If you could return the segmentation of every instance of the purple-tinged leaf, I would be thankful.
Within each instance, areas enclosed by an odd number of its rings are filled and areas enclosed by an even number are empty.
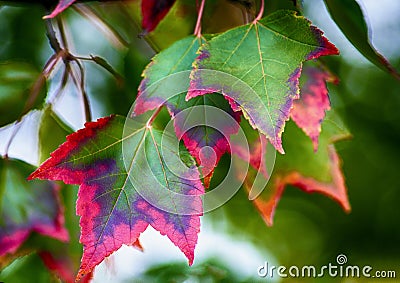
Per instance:
[[[2,262],[2,258],[14,254],[28,238],[31,233],[35,233],[54,238],[61,241],[67,241],[69,237],[67,231],[64,227],[64,223],[63,208],[59,201],[59,188],[53,182],[42,182],[36,181],[29,183],[24,181],[34,167],[21,161],[9,159],[0,159],[0,262]]]
[[[321,130],[321,125],[325,116],[326,111],[330,110],[330,102],[326,82],[338,83],[338,79],[328,71],[316,66],[308,65],[304,67],[301,80],[305,81],[300,90],[300,99],[294,101],[292,109],[290,113],[292,119],[311,139],[313,143],[314,151],[317,151],[318,147],[318,140]]]
[[[175,136],[166,136],[149,126],[118,116],[100,118],[97,122],[86,123],[85,128],[68,136],[67,141],[58,148],[29,178],[61,180],[67,184],[80,184],[77,205],[77,213],[80,217],[81,235],[80,241],[85,247],[77,280],[89,273],[104,259],[123,245],[136,245],[139,236],[149,224],[172,241],[186,255],[191,265],[194,259],[194,250],[197,240],[202,212],[202,203],[199,195],[204,192],[197,168],[193,167],[189,168],[181,164],[179,153],[174,151],[171,143],[178,142]]]
[[[308,20],[293,13],[295,12],[280,10],[257,22],[253,23],[230,30],[213,38],[200,48],[200,54],[195,62],[195,67],[192,72],[190,86],[187,99],[213,92],[219,92],[230,98],[252,126],[262,132],[270,141],[277,150],[283,153],[281,138],[285,123],[288,119],[293,102],[299,95],[299,79],[303,62],[325,55],[338,54],[336,47],[328,41],[316,27],[312,26]]]
[[[150,32],[154,30],[160,21],[164,18],[175,2],[175,0],[142,0],[141,4],[142,16],[142,27],[145,32]]]
[[[230,152],[229,136],[238,132],[241,113],[232,111],[227,101],[220,95],[216,94],[198,97],[185,102],[186,90],[182,88],[183,93],[174,86],[178,84],[185,85],[185,78],[188,86],[189,76],[193,61],[197,56],[196,52],[203,41],[192,36],[181,40],[156,55],[143,73],[144,78],[140,84],[139,91],[134,110],[134,114],[141,114],[165,104],[174,120],[174,126],[178,139],[182,139],[187,149],[200,166],[206,188],[208,188],[215,167],[224,153]],[[167,90],[173,89],[176,93]]]

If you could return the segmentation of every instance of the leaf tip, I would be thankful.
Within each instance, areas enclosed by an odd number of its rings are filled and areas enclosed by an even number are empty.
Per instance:
[[[318,28],[312,25],[311,24],[310,28],[314,35],[319,45],[319,46],[310,53],[307,55],[306,60],[310,60],[315,59],[321,56],[334,55],[339,55],[339,51],[336,46],[332,43],[324,36],[323,37],[323,32]]]

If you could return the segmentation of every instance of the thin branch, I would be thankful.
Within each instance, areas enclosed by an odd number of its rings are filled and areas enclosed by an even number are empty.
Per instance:
[[[64,49],[69,50],[67,37],[66,34],[64,27],[63,21],[61,16],[57,16],[59,17],[56,17],[57,23],[58,28],[60,33],[62,45],[63,45]]]
[[[68,81],[69,74],[70,74],[77,88],[80,90],[81,94],[84,111],[85,120],[88,122],[92,120],[92,116],[91,113],[89,100],[85,88],[85,71],[80,61],[73,55],[68,51],[68,42],[63,23],[59,16],[57,19],[57,23],[64,49],[62,49],[64,63],[65,65],[65,69],[59,90],[57,91],[55,99],[56,99],[58,95],[62,92],[66,85]],[[71,67],[71,62],[75,62],[79,70],[80,76],[80,81]]]
[[[42,75],[43,74],[47,79],[50,75],[50,74],[54,69],[59,60],[64,56],[64,51],[61,50],[59,53],[53,54],[50,58],[46,63],[43,69]]]
[[[22,117],[24,115],[31,110],[35,103],[46,81],[62,56],[62,52],[55,54],[52,55],[45,65],[42,72],[36,80],[32,87],[31,86],[30,92],[23,109],[18,120],[19,121]]]
[[[62,49],[58,40],[56,36],[55,32],[53,28],[52,21],[51,19],[46,19],[44,20],[46,29],[46,34],[48,38],[51,48],[53,49],[55,53],[57,53],[61,52]]]
[[[103,68],[111,74],[117,80],[117,84],[120,85],[122,85],[124,81],[124,80],[123,76],[118,73],[105,59],[99,56],[96,56],[90,55],[90,57],[74,56],[73,57],[78,60],[83,60],[92,62]]]
[[[52,100],[48,101],[48,104],[55,104],[57,100],[58,99],[65,88],[68,82],[69,77],[70,73],[70,64],[66,64],[64,70],[61,81],[60,85],[56,91],[54,97],[53,96]]]
[[[205,0],[201,0],[200,6],[198,12],[198,16],[194,32],[195,35],[200,38],[201,36],[201,22],[203,14],[205,4]]]
[[[84,109],[84,114],[86,122],[90,122],[92,119],[89,100],[85,89],[85,72],[83,67],[79,60],[73,60],[73,62],[75,62],[78,67],[80,74],[80,81],[72,70],[71,75],[73,79],[73,80],[78,89],[80,89],[82,97],[82,101]]]

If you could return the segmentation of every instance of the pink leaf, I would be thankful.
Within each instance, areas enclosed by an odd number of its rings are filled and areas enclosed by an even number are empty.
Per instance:
[[[296,124],[311,138],[315,152],[318,148],[318,138],[320,134],[322,122],[325,116],[325,112],[330,109],[330,104],[326,82],[332,82],[336,83],[338,79],[325,69],[324,71],[321,67],[311,66],[304,66],[302,77],[306,80],[300,91],[300,99],[293,102],[293,107],[290,113],[291,117]]]
[[[301,74],[303,62],[326,55],[334,55],[339,53],[335,46],[328,41],[320,30],[315,27],[306,19],[297,15],[291,11],[279,10],[256,22],[229,30],[214,37],[199,48],[199,55],[194,63],[187,99],[213,92],[218,92],[230,98],[235,110],[241,110],[253,128],[258,130],[266,136],[270,142],[280,153],[284,153],[281,137],[294,100],[299,98],[299,78]]]

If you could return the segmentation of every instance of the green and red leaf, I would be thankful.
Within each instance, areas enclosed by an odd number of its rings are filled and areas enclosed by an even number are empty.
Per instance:
[[[161,144],[162,133],[143,124],[118,116],[110,116],[85,124],[85,128],[67,137],[67,141],[58,148],[29,178],[61,180],[67,184],[80,184],[77,205],[77,213],[80,217],[81,235],[80,241],[85,247],[77,280],[89,273],[106,257],[124,245],[131,245],[136,243],[141,233],[150,225],[168,237],[186,255],[191,265],[194,258],[194,250],[197,240],[202,212],[202,205],[200,196],[204,191],[197,169],[179,166],[179,153],[172,150],[171,142],[177,142],[176,137],[164,138]],[[171,206],[166,212],[149,202],[141,194],[148,191],[154,194],[158,201],[165,202]],[[176,192],[189,197],[183,200],[173,198]],[[164,160],[169,162],[180,174],[172,173]],[[123,144],[128,147],[123,154]],[[168,154],[165,159],[160,153]]]
[[[222,93],[233,101],[234,109],[242,111],[245,117],[253,127],[264,133],[277,150],[283,153],[281,138],[285,123],[288,119],[293,102],[299,95],[299,80],[303,62],[326,55],[338,54],[337,48],[325,38],[320,30],[310,24],[308,20],[297,15],[292,11],[280,10],[257,22],[236,28],[230,30],[213,38],[200,48],[200,54],[195,62],[195,68],[192,72],[190,86],[187,99],[208,93],[217,92]],[[221,74],[227,74],[231,77],[226,78]]]
[[[204,177],[204,184],[208,188],[215,167],[224,153],[230,152],[229,136],[238,132],[241,113],[232,111],[228,103],[221,95],[215,94],[194,98],[188,101],[185,100],[186,91],[189,85],[189,76],[193,62],[197,56],[197,52],[203,40],[191,36],[177,42],[154,57],[143,73],[144,78],[139,87],[139,91],[134,110],[134,114],[141,114],[165,104],[174,120],[174,127],[178,139],[182,139],[187,149],[201,167],[201,172]],[[218,108],[220,111],[217,116],[213,110]]]

